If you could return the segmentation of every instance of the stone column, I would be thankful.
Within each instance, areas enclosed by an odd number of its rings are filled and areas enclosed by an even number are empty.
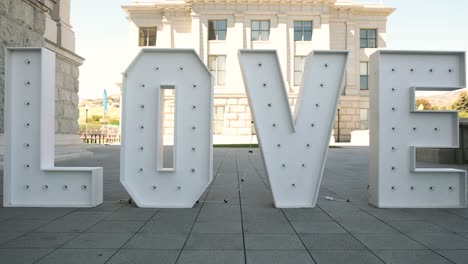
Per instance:
[[[277,52],[279,57],[279,61],[281,66],[282,73],[285,79],[288,92],[291,92],[291,79],[289,74],[291,67],[290,63],[287,62],[291,60],[290,50],[289,52],[288,47],[289,36],[288,29],[288,16],[285,14],[277,14],[278,26],[278,30],[279,34],[276,40]]]
[[[70,23],[70,0],[58,0],[56,6],[51,13],[51,17],[56,23],[57,30],[56,39],[56,44],[70,51],[75,52],[75,36],[74,32]]]
[[[161,46],[159,47],[168,48],[172,48],[174,47],[173,38],[173,28],[170,19],[166,16],[164,14],[162,20],[163,24],[163,28],[162,35],[160,39],[163,40]]]
[[[197,14],[193,12],[191,14],[192,21],[191,19],[192,36],[193,42],[193,47],[197,54],[201,57],[202,57],[202,45],[201,38],[202,40],[201,33],[201,24],[200,15]]]
[[[359,34],[355,28],[355,22],[346,22],[346,48],[349,52],[348,59],[348,64],[346,76],[346,82],[347,86],[346,91],[346,95],[359,95],[359,88],[357,84],[356,75],[357,74],[356,70],[359,69],[359,63],[356,58],[358,58],[360,54],[356,54],[360,51],[356,49],[356,39]]]
[[[321,28],[320,33],[321,31],[321,38],[320,36],[321,42],[320,49],[330,50],[330,16],[327,14],[323,14],[321,15],[320,16],[321,24]]]

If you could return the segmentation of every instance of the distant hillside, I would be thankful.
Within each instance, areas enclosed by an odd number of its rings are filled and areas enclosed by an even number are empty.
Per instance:
[[[80,102],[78,107],[79,109],[79,124],[85,124],[86,114],[86,109],[88,109],[88,123],[98,123],[98,124],[102,123],[103,113],[103,99],[85,99]],[[109,95],[108,98],[108,109],[106,119],[106,123],[110,123],[115,124],[120,123],[120,95]]]
[[[438,95],[418,96],[416,97],[428,100],[433,106],[446,107],[450,107],[456,100],[462,91],[468,92],[468,88],[464,88],[466,89],[462,89],[439,94]]]
[[[102,98],[99,99],[85,99],[83,100],[79,103],[79,107],[86,107],[87,104],[89,108],[102,107]],[[116,107],[120,107],[120,95],[109,95],[108,98],[108,106],[111,107],[111,106]]]

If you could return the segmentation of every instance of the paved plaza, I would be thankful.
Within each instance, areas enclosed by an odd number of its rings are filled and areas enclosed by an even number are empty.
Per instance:
[[[73,160],[58,162],[56,166],[104,166],[104,204],[91,209],[49,208],[0,208],[0,263],[10,264],[17,263],[65,263],[90,264],[98,263],[225,264],[298,264],[317,263],[321,264],[412,263],[468,263],[468,209],[377,209],[367,204],[368,148],[334,148],[330,149],[317,207],[312,209],[275,209],[259,150],[232,148],[214,149],[214,181],[193,209],[140,209],[128,203],[129,196],[119,182],[119,146],[107,146],[93,151],[95,156]]]

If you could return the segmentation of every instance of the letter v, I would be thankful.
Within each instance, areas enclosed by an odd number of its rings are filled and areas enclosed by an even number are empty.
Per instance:
[[[290,101],[295,99],[288,99],[277,54],[272,50],[239,50],[239,59],[247,94],[257,133],[265,167],[270,180],[271,188],[276,208],[287,208],[315,207],[326,159],[330,137],[339,98],[342,89],[348,54],[346,51],[317,51],[308,54],[304,67],[304,77],[296,103],[294,118],[291,113]]]

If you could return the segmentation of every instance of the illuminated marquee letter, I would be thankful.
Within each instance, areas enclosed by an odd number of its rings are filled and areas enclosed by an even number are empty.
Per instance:
[[[306,59],[303,83],[297,100],[294,117],[292,115],[277,56],[276,51],[240,50],[239,55],[244,80],[266,169],[269,177],[276,207],[280,208],[295,207],[315,207],[327,154],[329,142],[338,100],[343,84],[343,79],[347,58],[347,52],[335,51],[318,51],[309,55]]]
[[[459,89],[465,87],[465,54],[461,52],[428,52],[381,51],[371,55],[371,78],[370,101],[371,105],[370,126],[370,140],[369,201],[372,205],[383,208],[392,208],[466,207],[466,172],[461,170],[438,168],[417,168],[415,150],[419,147],[452,148],[458,147],[458,114],[452,111],[416,111],[415,106],[415,91],[438,90],[447,91]]]
[[[141,207],[182,208],[192,207],[212,180],[212,131],[211,118],[213,103],[213,82],[209,71],[193,50],[161,49],[143,49],[128,68],[124,76],[122,121],[121,174],[121,182],[137,205]],[[173,151],[167,147],[171,144],[163,132],[169,127],[173,127]],[[171,118],[170,112],[174,112]]]
[[[47,49],[35,48],[12,48],[6,50],[5,95],[5,152],[4,175],[4,206],[9,207],[91,207],[102,203],[103,196],[102,189],[102,168],[59,168],[54,166],[55,89],[55,54]]]

